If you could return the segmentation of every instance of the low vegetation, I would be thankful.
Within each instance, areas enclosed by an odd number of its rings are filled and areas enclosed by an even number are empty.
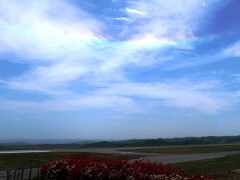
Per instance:
[[[201,160],[189,162],[178,163],[173,165],[173,167],[185,170],[187,174],[192,174],[190,173],[198,172],[204,174],[210,175],[216,178],[222,177],[221,178],[223,179],[227,177],[231,172],[231,171],[236,169],[240,169],[240,154],[238,155],[234,155],[228,156],[221,158],[209,159],[205,160]]]
[[[234,155],[228,156],[221,158],[202,160],[172,164],[173,168],[180,170],[184,169],[187,176],[198,173],[211,176],[215,179],[227,179],[227,178],[232,170],[240,168],[240,154],[238,155]],[[43,153],[21,154],[8,154],[0,155],[0,170],[4,170],[18,167],[22,165],[26,161],[30,159],[37,159],[47,161],[49,160],[62,159],[67,156],[79,156],[88,158],[93,156],[96,157],[105,157],[109,159],[132,159],[137,158],[136,156],[122,155],[107,155],[91,153],[87,153],[57,152],[52,152],[48,153]],[[38,167],[40,164],[34,164],[32,165]]]
[[[0,144],[0,150],[7,150],[36,149],[75,149],[79,148],[96,147],[137,147],[158,146],[166,146],[187,145],[192,145],[213,144],[219,144],[236,143],[240,143],[240,136],[208,136],[206,137],[195,137],[173,138],[168,138],[146,139],[135,139],[131,140],[113,141],[102,141],[91,143],[87,142],[89,143],[78,142],[66,144],[31,144],[17,143],[13,143],[7,144],[9,143]]]
[[[125,160],[112,160],[104,158],[94,157],[81,157],[78,156],[74,157],[66,157],[61,159],[50,161],[44,164],[41,169],[42,175],[46,177],[46,179],[51,179],[55,180],[60,179],[78,179],[101,180],[120,180],[124,179],[135,180],[161,180],[165,179],[178,180],[211,180],[211,178],[207,176],[197,175],[191,175],[187,176],[181,171],[177,170],[172,167],[168,165],[164,165],[156,163],[148,162],[137,160],[133,161]]]
[[[206,146],[198,146],[180,147],[167,147],[151,148],[147,148],[129,149],[124,150],[127,151],[134,152],[149,153],[153,153],[172,154],[189,154],[208,153],[215,153],[219,152],[236,151],[240,151],[240,145],[210,145]]]
[[[114,155],[110,154],[106,155],[97,153],[83,153],[65,152],[50,152],[46,153],[33,153],[13,154],[0,154],[0,170],[4,170],[11,169],[19,167],[21,167],[27,160],[34,159],[45,161],[48,160],[52,160],[60,158],[67,156],[74,155],[79,155],[83,157],[86,156],[86,157],[91,156],[103,156],[112,159],[123,159],[121,158],[127,159],[136,158],[136,156],[120,155]],[[35,163],[34,165],[33,163],[33,167],[39,167],[39,163]]]

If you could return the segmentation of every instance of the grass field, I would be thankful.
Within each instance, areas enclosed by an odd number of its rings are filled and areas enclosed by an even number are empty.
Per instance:
[[[104,154],[92,153],[85,153],[67,152],[50,152],[46,153],[33,153],[15,154],[0,154],[0,170],[5,170],[14,168],[19,167],[21,167],[24,163],[25,162],[30,159],[47,160],[56,159],[62,157],[73,155],[90,156],[103,156],[108,158],[119,159],[130,159],[137,156],[118,155],[113,155],[107,154],[109,155]],[[36,167],[39,166],[39,163],[36,163],[32,165]]]
[[[238,169],[240,168],[240,154],[238,155],[233,155],[221,158],[203,160],[188,162],[173,164],[173,167],[180,169],[184,169],[187,174],[198,173],[208,175],[210,175],[214,177],[226,177],[231,170]],[[55,159],[66,156],[72,155],[91,156],[89,155],[100,156],[104,156],[108,158],[121,159],[129,159],[136,158],[136,156],[120,155],[107,155],[91,153],[87,153],[59,152],[50,152],[48,153],[42,153],[20,154],[1,154],[0,157],[0,170],[4,170],[13,168],[21,166],[24,162],[32,158],[32,159],[36,159],[45,160]],[[38,164],[34,164],[36,167],[40,165]]]
[[[172,154],[189,154],[208,153],[213,153],[231,151],[240,151],[240,145],[218,145],[212,146],[214,145],[211,145],[207,146],[198,146],[180,147],[167,147],[151,148],[147,148],[129,149],[125,150],[127,151],[134,152],[149,153],[153,153]]]
[[[200,173],[213,176],[214,177],[224,177],[228,176],[229,172],[231,172],[231,170],[238,169],[240,169],[240,154],[238,155],[234,155],[228,156],[221,158],[212,159],[195,161],[189,162],[179,163],[172,165],[176,168],[183,169],[185,170],[187,174],[190,173]]]

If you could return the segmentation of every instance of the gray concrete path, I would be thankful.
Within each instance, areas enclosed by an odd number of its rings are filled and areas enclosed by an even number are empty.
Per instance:
[[[154,162],[160,162],[166,164],[172,164],[176,163],[192,161],[208,159],[219,158],[224,157],[230,155],[240,154],[240,151],[234,151],[230,152],[226,152],[214,153],[196,154],[159,154],[151,156],[148,156],[140,158],[141,159],[148,160]]]
[[[43,151],[46,152],[85,152],[96,153],[109,154],[134,155],[140,156],[139,160],[140,159],[147,160],[154,162],[157,162],[165,164],[169,164],[176,163],[191,161],[202,160],[206,159],[219,158],[224,157],[230,155],[240,154],[240,151],[232,151],[224,152],[212,153],[192,154],[170,154],[150,153],[142,153],[125,151],[123,150],[129,149],[127,150],[131,149],[140,148],[140,147],[129,148],[125,147],[123,148],[92,148],[72,149],[58,149]],[[0,171],[0,180],[2,180],[6,179],[6,171]],[[30,170],[26,170],[23,177],[27,178],[28,176],[28,171]],[[15,150],[15,153],[29,153],[29,151],[22,151],[16,152]],[[33,169],[32,173],[36,175],[37,173],[37,169]],[[36,151],[35,151],[31,153],[38,152]],[[6,152],[4,153],[8,153],[10,152]]]
[[[192,154],[170,154],[150,153],[146,153],[130,152],[122,151],[125,149],[129,149],[125,147],[126,148],[94,148],[74,149],[65,150],[67,149],[61,150],[62,149],[54,150],[52,151],[57,152],[87,152],[94,153],[113,154],[122,154],[137,155],[142,157],[140,159],[150,160],[151,161],[165,163],[175,163],[191,161],[208,159],[225,157],[226,156],[231,155],[240,154],[240,151],[232,151],[224,152],[212,153]]]

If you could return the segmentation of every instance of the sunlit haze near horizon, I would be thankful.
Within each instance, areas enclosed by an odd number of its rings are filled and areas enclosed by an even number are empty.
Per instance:
[[[240,0],[101,0],[0,0],[0,139],[67,139],[71,138],[88,139],[118,139],[172,137],[223,135],[238,135],[240,130]]]

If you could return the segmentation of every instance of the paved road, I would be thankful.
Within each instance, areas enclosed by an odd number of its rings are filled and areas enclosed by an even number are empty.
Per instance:
[[[193,154],[170,154],[146,153],[132,152],[128,152],[124,151],[124,149],[128,149],[142,148],[140,147],[126,147],[122,148],[91,148],[71,149],[64,149],[44,150],[37,150],[17,151],[0,151],[0,154],[11,153],[27,153],[48,152],[89,152],[93,153],[114,154],[122,154],[137,155],[142,157],[139,159],[144,159],[156,162],[169,163],[176,163],[190,161],[200,160],[207,159],[224,157],[228,155],[240,154],[240,151],[233,151],[225,152],[213,153]],[[198,145],[201,146],[206,146],[204,145]],[[212,145],[205,145],[207,146],[211,146]],[[214,145],[212,146],[217,146],[218,145]]]
[[[155,162],[160,162],[166,164],[176,163],[183,162],[199,160],[207,159],[218,158],[224,157],[229,155],[240,154],[240,151],[234,151],[224,152],[214,153],[194,154],[164,154],[152,153],[148,153],[128,152],[122,150],[127,149],[131,149],[138,148],[140,147],[128,148],[124,147],[126,148],[93,148],[73,149],[57,149],[45,151],[43,152],[88,152],[93,153],[114,154],[122,154],[137,155],[142,157],[139,159],[149,160]],[[0,180],[6,179],[6,177],[2,177],[6,175],[6,171],[0,171]],[[15,151],[15,153],[29,153],[29,151]],[[27,171],[26,169],[24,177],[27,177],[28,172]],[[33,170],[33,174],[37,174],[37,170]],[[38,152],[39,151],[35,151],[31,153]],[[10,152],[6,152],[4,153],[8,153]]]
[[[140,159],[142,159],[149,160],[155,162],[159,162],[168,164],[184,162],[191,161],[201,160],[208,159],[219,158],[224,157],[229,155],[240,154],[240,151],[236,151],[232,152],[227,152],[215,153],[197,154],[160,154],[153,156],[147,156]]]
[[[113,154],[121,154],[138,155],[142,157],[140,159],[150,160],[151,161],[165,163],[169,164],[174,163],[184,162],[191,161],[207,159],[218,158],[224,157],[229,155],[240,154],[240,151],[233,151],[225,152],[213,153],[193,154],[169,154],[147,153],[129,152],[122,151],[128,148],[87,148],[83,149],[78,149],[70,150],[72,149],[66,150],[67,149],[63,150],[59,149],[60,150],[52,150],[55,152],[89,152],[94,153]]]
[[[47,152],[51,152],[51,150],[1,150],[0,152],[0,156],[2,154],[18,154],[33,153],[38,153]]]

